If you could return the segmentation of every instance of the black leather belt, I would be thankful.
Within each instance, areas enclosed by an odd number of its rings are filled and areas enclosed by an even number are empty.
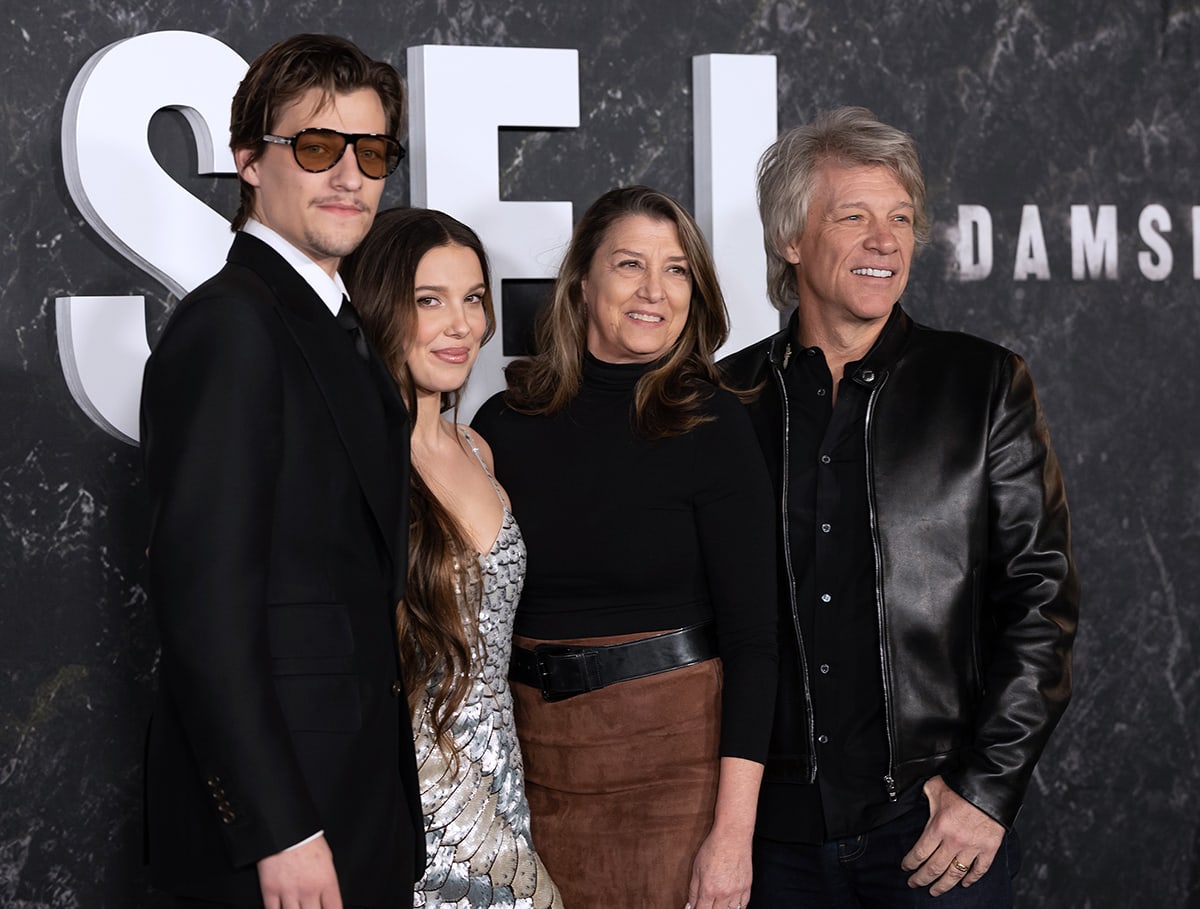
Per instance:
[[[602,646],[566,645],[550,643],[539,644],[533,650],[514,645],[509,672],[509,678],[540,690],[545,701],[558,701],[624,681],[645,677],[717,657],[715,627],[709,622],[625,643]]]

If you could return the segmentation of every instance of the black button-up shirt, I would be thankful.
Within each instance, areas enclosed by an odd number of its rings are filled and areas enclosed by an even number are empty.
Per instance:
[[[822,351],[791,342],[783,371],[789,409],[787,512],[790,554],[795,575],[797,611],[813,711],[817,783],[764,782],[757,833],[773,839],[814,844],[862,833],[901,814],[914,804],[913,792],[898,803],[890,801],[885,781],[889,759],[881,669],[874,547],[872,543],[866,473],[866,415],[874,383],[853,381],[860,364],[847,363],[834,404],[831,375]],[[780,644],[795,647],[794,639]]]

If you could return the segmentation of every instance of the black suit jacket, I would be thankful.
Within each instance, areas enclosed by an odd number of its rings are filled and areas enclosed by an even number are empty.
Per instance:
[[[366,363],[317,294],[276,252],[253,236],[237,235],[223,270],[179,303],[147,364],[143,385],[141,434],[152,513],[148,587],[163,640],[158,693],[147,746],[147,843],[154,884],[176,894],[234,904],[261,905],[255,862],[323,829],[331,846],[345,902],[361,906],[408,905],[412,882],[424,871],[424,841],[411,731],[398,662],[394,612],[406,569],[408,419],[395,388],[376,356]]]

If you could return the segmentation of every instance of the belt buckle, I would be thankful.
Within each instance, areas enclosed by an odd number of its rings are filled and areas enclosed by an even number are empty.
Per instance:
[[[577,645],[541,644],[534,648],[535,663],[543,699],[548,702],[555,702],[571,698],[604,686],[600,679],[597,649]],[[562,679],[562,667],[568,667],[569,679]],[[555,673],[550,661],[559,661],[559,672]]]

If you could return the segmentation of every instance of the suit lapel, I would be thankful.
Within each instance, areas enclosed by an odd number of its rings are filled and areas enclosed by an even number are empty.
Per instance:
[[[386,466],[398,480],[399,500],[391,533],[387,538],[393,544],[393,563],[395,570],[393,585],[394,600],[402,599],[406,593],[409,517],[408,513],[410,473],[410,443],[411,427],[409,415],[393,377],[372,345],[368,344],[370,355],[369,367],[376,384],[380,388],[389,443],[385,450],[392,453],[394,459]]]
[[[363,364],[346,334],[311,287],[270,246],[239,232],[229,253],[229,262],[251,268],[268,284],[277,299],[278,311],[301,352],[326,403],[377,526],[390,551],[396,571],[394,580],[396,599],[403,594],[407,555],[407,511],[408,417],[397,390],[386,370],[372,351],[373,363]]]

